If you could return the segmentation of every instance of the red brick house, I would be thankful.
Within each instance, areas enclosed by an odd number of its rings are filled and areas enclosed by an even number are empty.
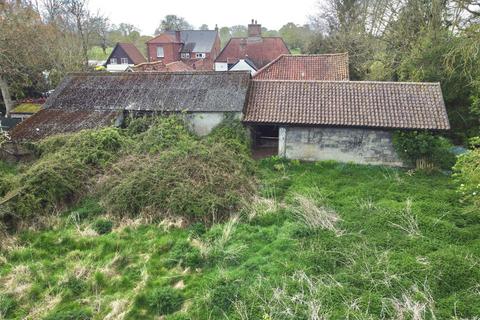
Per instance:
[[[221,47],[220,39],[218,34],[218,30],[186,30],[184,31],[170,31],[164,32],[147,42],[148,62],[162,61],[165,65],[177,61],[181,61],[196,70],[214,70],[214,62],[220,51]]]
[[[242,70],[249,70],[253,74],[258,70],[262,68],[274,60],[281,55],[286,54],[290,54],[289,50],[281,37],[262,37],[261,25],[252,19],[252,23],[248,25],[248,37],[235,37],[230,39],[215,61],[215,71]]]

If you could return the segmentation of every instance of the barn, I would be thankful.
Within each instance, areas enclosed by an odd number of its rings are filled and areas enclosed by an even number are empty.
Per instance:
[[[11,136],[14,141],[31,141],[55,134],[72,132],[112,125],[121,125],[125,116],[156,115],[177,113],[183,115],[191,129],[200,136],[207,134],[227,117],[231,117],[241,119],[250,79],[249,71],[225,72],[188,72],[163,73],[157,72],[104,73],[80,73],[67,75],[38,113],[23,122],[12,131]]]

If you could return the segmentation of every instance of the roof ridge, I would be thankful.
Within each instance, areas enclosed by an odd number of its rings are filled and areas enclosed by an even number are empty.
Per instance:
[[[348,52],[345,52],[341,53],[333,53],[315,54],[284,54],[285,56],[292,57],[311,57],[328,56],[336,56],[347,55],[348,57]]]
[[[391,81],[372,81],[368,80],[364,81],[338,80],[288,80],[280,79],[282,80],[266,79],[252,79],[252,81],[257,82],[276,82],[299,83],[345,83],[356,84],[360,83],[363,84],[394,84],[411,85],[415,84],[416,85],[427,85],[431,86],[436,85],[440,85],[440,82],[423,82]]]
[[[136,73],[128,72],[72,72],[67,74],[67,76],[93,76],[102,77],[100,76],[109,77],[127,76],[138,75],[147,75],[164,74],[169,72],[154,71],[150,72],[134,72]],[[222,71],[224,72],[212,71],[199,70],[197,71],[184,71],[174,72],[177,74],[197,74],[195,75],[202,74],[221,75],[228,74],[250,74],[250,71],[246,70]]]

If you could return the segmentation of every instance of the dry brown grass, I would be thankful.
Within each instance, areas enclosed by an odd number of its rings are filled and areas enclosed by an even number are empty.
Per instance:
[[[25,265],[16,265],[13,269],[5,278],[0,281],[1,286],[5,292],[5,293],[14,295],[19,299],[23,298],[29,291],[31,287],[32,274],[29,267]]]
[[[337,236],[341,236],[345,232],[337,227],[337,223],[341,220],[338,214],[332,209],[326,206],[321,205],[317,205],[318,198],[314,199],[313,197],[300,194],[295,194],[293,200],[292,210],[295,214],[304,224],[304,225],[313,230],[322,229],[333,231]]]
[[[411,237],[415,237],[422,236],[418,225],[417,216],[413,212],[412,207],[413,203],[411,199],[407,199],[405,203],[405,208],[398,217],[399,217],[400,221],[399,223],[390,222],[391,225],[407,233]]]

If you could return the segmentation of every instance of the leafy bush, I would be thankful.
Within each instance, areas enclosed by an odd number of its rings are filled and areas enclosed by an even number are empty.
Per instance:
[[[143,126],[142,130],[149,125],[149,128],[145,131],[139,134],[136,138],[136,152],[155,154],[170,148],[174,148],[179,151],[183,150],[189,146],[195,141],[195,137],[188,131],[182,119],[176,116],[170,116],[168,117],[157,117],[152,120],[149,118],[145,118],[132,122],[133,128],[127,128],[127,130],[136,131],[142,131],[137,128]]]
[[[130,142],[128,138],[121,135],[119,129],[109,127],[96,130],[86,130],[71,134],[52,136],[40,141],[36,146],[36,150],[42,155],[56,153],[60,152],[64,154],[68,154],[71,158],[78,160],[87,165],[105,165],[114,159],[121,149]]]
[[[252,179],[253,161],[245,156],[244,161],[239,161],[241,154],[212,138],[206,142],[193,139],[187,132],[185,126],[177,119],[171,117],[159,121],[141,136],[141,151],[163,151],[159,154],[131,155],[121,160],[105,178],[100,190],[109,190],[102,193],[102,200],[106,208],[114,213],[122,215],[135,215],[147,211],[156,217],[175,216],[189,217],[193,220],[211,221],[226,216],[240,206],[242,202],[252,194],[254,187]],[[166,141],[157,140],[167,136]]]
[[[88,168],[78,160],[59,154],[54,154],[43,158],[35,163],[24,173],[17,178],[16,184],[18,196],[12,201],[8,203],[16,216],[24,217],[31,217],[36,214],[51,211],[58,207],[72,202],[85,190],[86,182],[88,178]]]
[[[417,160],[424,159],[430,162],[438,168],[447,169],[451,168],[455,162],[455,155],[451,152],[452,145],[446,138],[424,131],[396,131],[393,137],[393,144],[395,149],[401,158],[409,165],[414,165]]]
[[[145,301],[150,309],[158,315],[167,315],[179,310],[183,304],[184,298],[180,291],[169,287],[161,287],[152,290],[145,295]]]
[[[208,135],[207,139],[212,142],[216,143],[220,142],[226,145],[227,147],[236,151],[241,155],[250,155],[250,150],[251,140],[247,131],[243,125],[239,120],[231,119],[227,118],[226,120],[212,130],[212,132]]]
[[[103,219],[97,219],[93,225],[93,228],[97,233],[101,235],[110,233],[112,231],[113,223],[112,221]]]
[[[480,206],[480,149],[478,148],[459,156],[457,162],[453,168],[455,173],[454,176],[456,180],[459,185],[459,190],[464,200],[472,203],[478,207]]]

